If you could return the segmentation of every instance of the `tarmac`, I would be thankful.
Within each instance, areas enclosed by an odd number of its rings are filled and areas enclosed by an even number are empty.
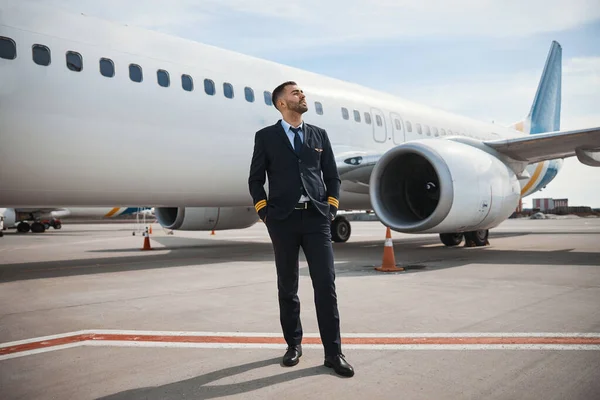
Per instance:
[[[386,229],[378,222],[354,222],[352,237],[347,243],[335,243],[336,279],[344,355],[357,371],[353,378],[342,378],[323,365],[323,351],[319,339],[311,282],[303,254],[300,259],[300,283],[301,317],[305,335],[303,355],[295,368],[280,365],[285,348],[280,329],[273,251],[265,226],[260,223],[246,230],[168,233],[157,224],[152,224],[151,251],[142,251],[144,237],[132,234],[135,224],[63,224],[62,229],[39,234],[7,232],[0,240],[0,399],[214,399],[596,399],[600,398],[600,218],[578,218],[549,220],[508,220],[490,233],[490,246],[446,248],[436,235],[411,235],[392,232],[394,255],[403,272],[385,273],[374,270],[382,261]]]

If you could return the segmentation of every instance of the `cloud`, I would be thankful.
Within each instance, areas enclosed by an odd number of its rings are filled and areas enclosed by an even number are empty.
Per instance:
[[[345,46],[385,39],[402,39],[418,37],[451,37],[475,35],[479,37],[521,37],[545,32],[566,30],[600,19],[600,3],[596,0],[534,0],[527,2],[512,0],[458,0],[451,2],[444,0],[422,0],[418,2],[410,0],[289,0],[285,2],[232,0],[173,0],[167,3],[157,0],[134,1],[106,0],[101,2],[76,0],[30,0],[128,24],[173,34],[211,44],[228,44],[228,48],[256,54],[261,52],[293,49],[320,48],[333,45]]]
[[[432,106],[487,121],[508,125],[525,117],[530,109],[540,77],[543,63],[540,63],[540,69],[523,71],[509,74],[480,75],[441,85],[403,85],[392,90],[398,95]],[[575,129],[589,126],[600,117],[597,107],[600,102],[600,57],[589,57],[585,58],[571,58],[563,62],[561,129]]]

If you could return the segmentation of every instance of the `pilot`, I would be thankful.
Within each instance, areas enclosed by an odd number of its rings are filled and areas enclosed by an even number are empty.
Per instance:
[[[334,259],[331,241],[331,222],[335,218],[339,205],[340,180],[330,142],[326,131],[303,121],[302,116],[308,109],[306,99],[302,89],[293,80],[283,83],[272,91],[273,104],[283,117],[274,124],[256,132],[248,182],[249,190],[259,217],[266,225],[273,245],[277,277],[280,321],[287,348],[282,361],[285,366],[297,365],[303,352],[301,344],[303,333],[300,317],[300,302],[297,294],[299,277],[299,248],[303,249],[308,265],[314,291],[314,298],[320,334],[324,349],[324,365],[333,369],[339,375],[350,377],[354,375],[354,368],[346,361],[341,349],[340,324],[335,283]],[[264,188],[266,173],[270,186],[268,199]]]

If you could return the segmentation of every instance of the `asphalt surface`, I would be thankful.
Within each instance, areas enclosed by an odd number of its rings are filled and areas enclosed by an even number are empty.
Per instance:
[[[307,344],[299,364],[289,369],[280,365],[285,346],[281,342],[272,246],[262,223],[245,230],[215,232],[176,232],[170,235],[154,223],[150,241],[153,251],[142,251],[143,237],[131,235],[135,224],[63,225],[62,230],[36,234],[7,233],[0,241],[0,391],[2,399],[176,399],[185,398],[276,399],[366,398],[389,399],[593,399],[600,395],[600,219],[581,218],[554,220],[508,220],[490,234],[490,246],[479,248],[445,248],[436,235],[409,235],[393,233],[395,261],[407,270],[388,274],[373,270],[382,260],[385,228],[377,222],[354,222],[350,242],[334,245],[344,355],[357,371],[353,378],[340,378],[323,365],[322,346]],[[300,269],[301,318],[308,342],[318,334],[311,283],[305,259],[301,254]],[[506,340],[516,335],[514,344],[495,344],[494,340]],[[553,335],[558,344],[548,344],[542,339]],[[84,339],[72,339],[78,331]],[[64,341],[62,348],[51,341]],[[408,336],[415,344],[405,344]]]

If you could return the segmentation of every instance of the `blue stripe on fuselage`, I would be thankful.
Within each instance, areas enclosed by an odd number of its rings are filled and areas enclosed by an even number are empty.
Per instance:
[[[128,215],[133,214],[137,212],[150,209],[150,207],[129,207],[120,215]]]
[[[562,160],[551,160],[545,173],[544,176],[540,182],[535,188],[534,192],[541,190],[543,188],[555,178],[559,171],[562,165]]]

